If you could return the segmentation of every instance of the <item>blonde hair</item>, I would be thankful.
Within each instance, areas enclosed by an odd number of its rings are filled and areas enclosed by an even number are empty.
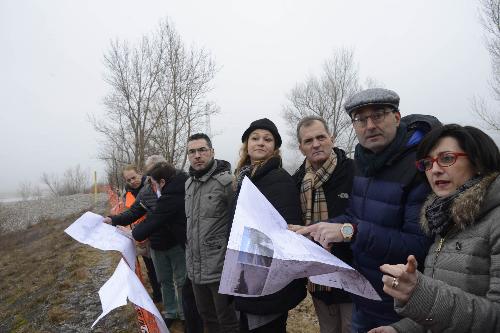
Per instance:
[[[250,158],[248,154],[248,139],[243,142],[243,143],[240,149],[240,158],[237,164],[235,171],[234,185],[236,186],[237,179],[240,172],[243,167],[247,165],[251,164]],[[276,141],[275,143],[275,148],[272,155],[268,158],[264,160],[254,162],[254,167],[251,175],[253,176],[258,168],[264,164],[273,157],[279,157],[281,160],[281,154],[280,149],[276,147]]]
[[[126,171],[134,171],[139,174],[139,172],[137,166],[132,164],[131,164],[124,166],[122,170],[122,174]]]

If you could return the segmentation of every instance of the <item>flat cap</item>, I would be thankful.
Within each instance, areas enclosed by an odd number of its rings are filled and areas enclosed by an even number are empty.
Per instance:
[[[365,106],[370,105],[386,105],[391,106],[398,110],[400,98],[399,98],[398,94],[391,90],[380,88],[374,88],[372,89],[367,89],[357,93],[350,98],[346,103],[344,107],[346,111],[349,115],[354,111]]]

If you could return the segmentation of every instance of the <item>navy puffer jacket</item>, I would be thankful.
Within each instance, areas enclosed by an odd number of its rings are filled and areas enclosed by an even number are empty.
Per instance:
[[[382,301],[374,301],[355,295],[351,296],[357,307],[369,316],[389,321],[397,321],[401,318],[393,310],[393,299],[383,292],[382,274],[379,267],[384,263],[393,264],[406,263],[408,255],[415,255],[418,262],[423,263],[432,240],[424,235],[419,224],[420,209],[430,191],[430,187],[415,167],[416,149],[423,136],[430,128],[440,124],[436,118],[430,116],[412,115],[400,120],[406,123],[408,128],[404,146],[392,157],[387,161],[385,165],[376,175],[369,177],[362,175],[357,165],[348,211],[346,215],[331,221],[338,223],[350,222],[357,225],[357,230],[351,246],[354,258],[354,267],[367,278],[381,297]]]

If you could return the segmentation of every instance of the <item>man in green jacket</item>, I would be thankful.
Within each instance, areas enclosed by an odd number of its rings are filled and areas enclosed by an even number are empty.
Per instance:
[[[226,161],[214,159],[214,152],[210,138],[205,134],[199,133],[188,137],[187,151],[190,164],[189,177],[185,185],[185,206],[187,221],[186,267],[189,279],[191,280],[197,306],[208,333],[238,332],[239,326],[233,304],[228,295],[219,294],[218,290],[227,246],[227,230],[230,218],[229,210],[231,201],[233,197],[232,178],[230,171],[230,164]]]

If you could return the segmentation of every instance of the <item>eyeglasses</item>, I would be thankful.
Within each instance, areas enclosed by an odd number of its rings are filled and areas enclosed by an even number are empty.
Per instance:
[[[378,124],[382,122],[385,118],[386,113],[394,112],[391,110],[378,110],[367,116],[362,117],[360,116],[355,116],[352,120],[353,126],[357,128],[365,128],[367,125],[369,117],[373,123],[374,124]]]
[[[189,149],[188,151],[188,155],[195,156],[197,152],[201,154],[200,155],[205,153],[209,151],[210,149],[206,147],[199,147],[201,148],[193,149]]]
[[[448,167],[454,164],[458,158],[458,157],[463,156],[469,156],[465,153],[451,152],[441,152],[435,158],[427,157],[416,161],[416,166],[419,171],[427,171],[432,169],[434,161],[441,167]]]

